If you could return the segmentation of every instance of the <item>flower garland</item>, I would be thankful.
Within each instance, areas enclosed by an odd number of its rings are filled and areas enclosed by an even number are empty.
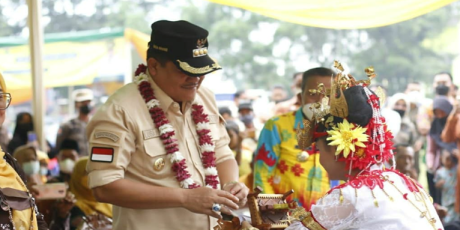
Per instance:
[[[164,112],[160,107],[160,101],[155,97],[153,89],[148,80],[148,77],[146,73],[147,67],[141,63],[135,72],[135,76],[134,81],[138,86],[139,91],[143,98],[149,111],[151,117],[155,125],[159,129],[161,139],[172,164],[172,169],[176,174],[176,178],[182,188],[191,189],[200,187],[200,185],[191,179],[191,176],[187,169],[186,160],[183,156],[178,147],[177,139],[174,138],[175,134],[174,127],[171,125]],[[192,106],[192,118],[195,124],[197,134],[199,138],[199,143],[202,153],[202,162],[205,169],[205,180],[206,186],[216,190],[219,184],[216,166],[215,147],[210,136],[209,121],[208,115],[204,113],[203,106],[194,103]]]

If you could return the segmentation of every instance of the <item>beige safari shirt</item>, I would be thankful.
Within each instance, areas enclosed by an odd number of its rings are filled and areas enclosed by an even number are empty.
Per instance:
[[[154,125],[144,101],[137,88],[136,84],[130,83],[119,90],[99,109],[88,124],[87,131],[91,151],[90,160],[87,166],[89,174],[89,187],[93,188],[108,184],[119,179],[124,178],[156,186],[180,188],[159,135],[159,131]],[[205,215],[193,213],[183,208],[153,209],[132,209],[113,206],[114,230],[171,229],[194,229],[198,230],[211,229],[217,224],[217,219]],[[182,113],[178,104],[168,96],[150,79],[155,95],[160,102],[160,106],[175,129],[180,151],[186,159],[188,170],[193,180],[203,185],[205,176],[195,126],[191,116],[191,103],[184,103]],[[229,140],[223,121],[219,116],[213,93],[207,89],[200,87],[195,99],[199,104],[203,105],[210,119],[210,124],[218,163],[234,158],[233,153],[228,146]],[[155,163],[162,160],[166,163],[163,167],[155,167]]]

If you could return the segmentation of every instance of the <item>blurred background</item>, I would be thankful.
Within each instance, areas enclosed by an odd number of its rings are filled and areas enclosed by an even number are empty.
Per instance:
[[[205,84],[211,86],[220,104],[228,104],[238,90],[247,90],[256,100],[255,107],[268,103],[273,86],[283,86],[289,96],[293,95],[290,89],[294,73],[318,66],[330,67],[335,59],[342,60],[358,78],[366,76],[362,70],[369,65],[373,65],[379,76],[377,81],[388,88],[388,95],[403,91],[408,83],[416,80],[422,83],[422,91],[427,96],[433,95],[432,79],[435,74],[441,71],[453,72],[453,76],[460,74],[458,69],[460,45],[459,36],[460,3],[455,2],[413,19],[382,27],[365,29],[324,29],[281,21],[242,9],[218,4],[203,0],[184,1],[140,0],[125,1],[107,0],[42,0],[42,24],[45,35],[43,60],[45,95],[45,127],[47,139],[53,144],[60,123],[76,115],[70,95],[73,90],[81,88],[93,88],[96,104],[101,104],[116,90],[131,80],[133,68],[143,61],[150,31],[150,24],[157,20],[188,20],[210,30],[210,53],[225,69],[207,77]],[[32,111],[32,90],[28,41],[29,31],[27,24],[28,8],[25,0],[1,0],[0,5],[0,70],[4,75],[13,96],[12,105],[5,125],[11,136],[16,113]],[[460,78],[454,77],[454,82],[459,83]]]

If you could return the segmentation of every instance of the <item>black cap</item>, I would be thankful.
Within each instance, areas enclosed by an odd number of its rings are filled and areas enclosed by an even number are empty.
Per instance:
[[[170,21],[162,20],[153,23],[151,26],[152,31],[149,46],[155,52],[166,56],[183,72],[190,76],[202,76],[215,71],[221,68],[217,62],[208,55],[208,51],[209,43],[207,39],[208,31],[198,26],[183,20],[179,21]]]

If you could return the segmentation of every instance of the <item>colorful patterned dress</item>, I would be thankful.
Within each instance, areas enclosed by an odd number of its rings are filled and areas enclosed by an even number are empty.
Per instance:
[[[254,175],[254,183],[263,189],[263,193],[274,194],[282,194],[289,190],[294,189],[294,194],[288,197],[288,201],[295,200],[301,206],[308,210],[311,206],[333,186],[338,185],[337,181],[330,181],[324,168],[320,165],[319,158],[319,152],[313,148],[307,151],[309,156],[306,160],[298,159],[298,157],[307,156],[297,146],[297,142],[295,128],[300,124],[302,128],[302,113],[300,109],[297,111],[277,116],[267,121],[260,135],[255,157]]]

